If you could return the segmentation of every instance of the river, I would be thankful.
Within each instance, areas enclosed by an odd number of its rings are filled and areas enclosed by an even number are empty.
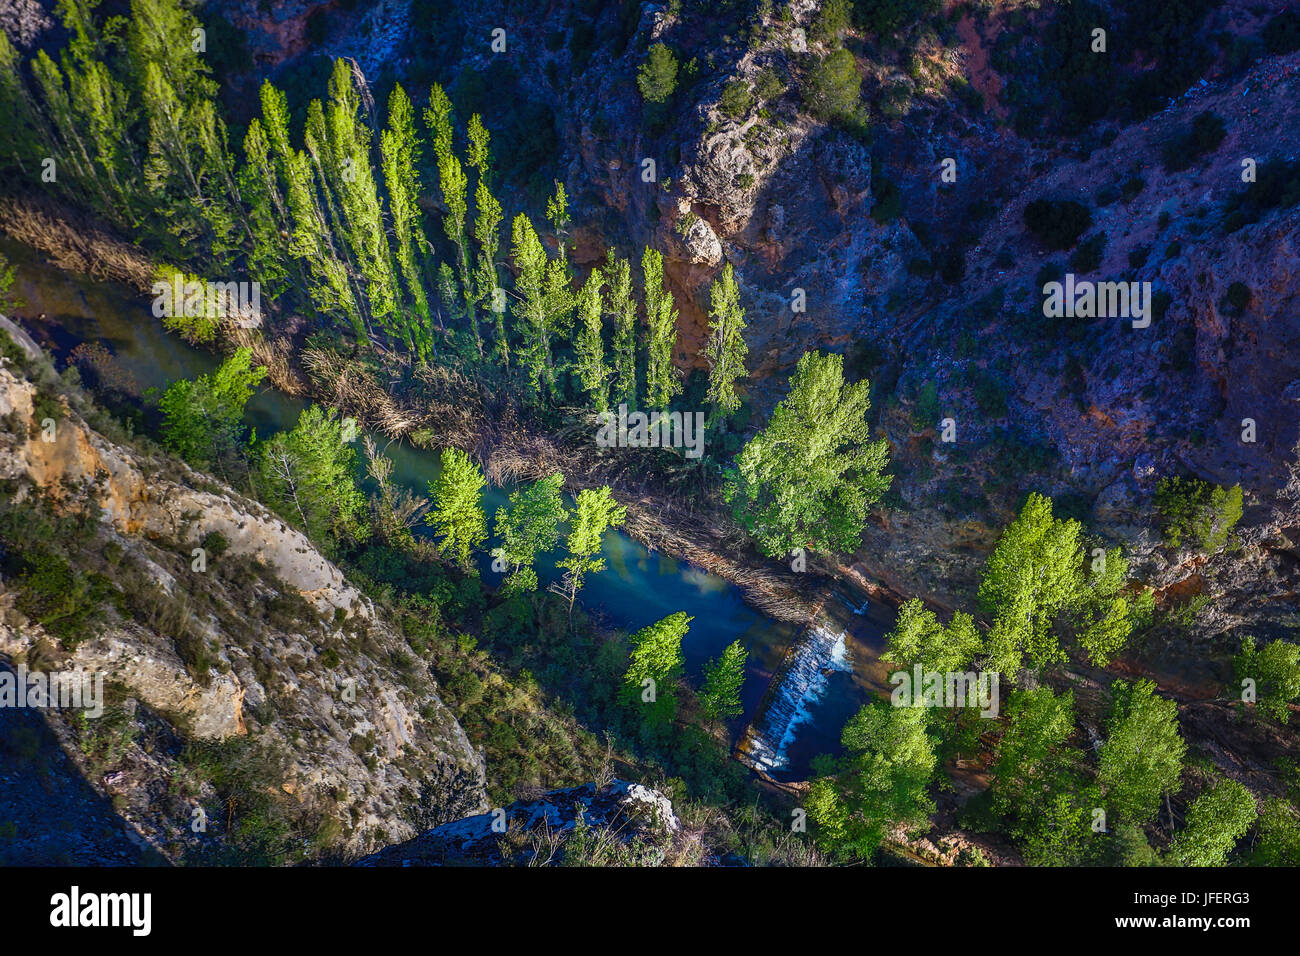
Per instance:
[[[882,636],[892,624],[894,608],[846,594],[831,603],[822,625],[801,634],[795,625],[776,621],[749,606],[732,583],[671,556],[651,551],[621,532],[611,532],[604,541],[605,571],[589,577],[578,602],[606,623],[633,631],[678,610],[694,617],[683,646],[689,682],[699,687],[705,662],[739,637],[749,650],[748,671],[742,694],[744,713],[732,727],[738,738],[748,729],[742,748],[745,760],[779,780],[803,779],[815,755],[838,752],[841,726],[872,694],[887,686],[878,657]],[[12,317],[53,354],[60,369],[79,342],[100,343],[144,389],[212,371],[219,358],[166,333],[147,299],[120,285],[67,274],[22,246],[2,240],[0,249],[18,269],[14,291],[22,301]],[[264,436],[292,426],[307,402],[265,386],[249,402],[246,421]],[[438,453],[380,439],[395,464],[394,480],[422,494],[438,471]],[[537,569],[543,585],[557,577],[555,555],[541,560]],[[506,500],[506,490],[490,487],[484,502],[489,515]],[[496,577],[485,559],[482,565],[488,584]]]

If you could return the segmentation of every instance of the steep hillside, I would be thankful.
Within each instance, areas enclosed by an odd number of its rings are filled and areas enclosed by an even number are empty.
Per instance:
[[[32,381],[50,374],[41,356],[23,359],[15,350],[0,372],[0,455],[4,521],[11,565],[26,569],[0,583],[0,653],[33,669],[102,672],[109,696],[105,717],[89,722],[56,711],[54,724],[95,786],[107,793],[143,842],[173,859],[199,859],[250,843],[267,851],[287,851],[286,826],[318,841],[311,852],[354,854],[486,808],[482,757],[471,745],[425,669],[417,666],[404,639],[309,541],[259,505],[162,454],[110,440],[89,426],[58,390]],[[199,807],[207,815],[207,835],[191,827]]]

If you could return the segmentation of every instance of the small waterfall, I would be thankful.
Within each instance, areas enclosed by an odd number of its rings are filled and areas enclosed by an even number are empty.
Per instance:
[[[743,759],[756,769],[762,771],[779,771],[788,765],[786,750],[796,737],[799,726],[809,720],[811,707],[824,695],[827,685],[826,671],[850,671],[852,666],[844,633],[819,624],[813,626],[800,637],[798,645],[788,655],[764,698],[740,748]]]

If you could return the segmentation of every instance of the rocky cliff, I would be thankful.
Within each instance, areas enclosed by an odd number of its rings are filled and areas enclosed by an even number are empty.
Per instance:
[[[86,424],[75,392],[59,391],[38,354],[0,368],[0,474],[7,512],[96,516],[73,563],[76,572],[112,582],[112,593],[97,611],[97,633],[67,650],[20,610],[24,579],[0,581],[0,653],[11,661],[47,671],[80,669],[104,675],[109,707],[97,721],[51,710],[52,724],[97,788],[111,797],[140,840],[172,858],[204,853],[229,836],[227,822],[242,817],[229,792],[235,754],[257,798],[272,790],[322,836],[318,851],[349,856],[486,808],[482,759],[439,697],[435,683],[384,618],[304,536],[253,501],[157,452],[110,440]],[[100,747],[110,726],[115,746]],[[199,811],[211,824],[195,832]]]

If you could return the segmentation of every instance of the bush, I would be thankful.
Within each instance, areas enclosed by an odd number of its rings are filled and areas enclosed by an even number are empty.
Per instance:
[[[1225,488],[1194,478],[1175,478],[1162,478],[1157,487],[1155,503],[1162,520],[1165,541],[1168,546],[1176,548],[1189,543],[1208,553],[1217,551],[1226,544],[1230,533],[1242,516],[1243,498],[1241,485]]]
[[[1293,52],[1300,49],[1300,15],[1294,10],[1285,10],[1270,20],[1260,35],[1267,50],[1274,54],[1283,54]]]
[[[1281,160],[1274,160],[1258,165],[1255,181],[1233,195],[1225,204],[1224,232],[1230,233],[1256,221],[1269,210],[1276,208],[1287,208],[1300,202],[1300,160],[1289,163]]]
[[[1072,271],[1081,274],[1091,273],[1098,269],[1101,264],[1107,238],[1105,233],[1098,233],[1079,245],[1070,257],[1069,264]]]
[[[649,47],[647,58],[638,69],[637,84],[644,100],[649,103],[664,103],[675,93],[678,68],[677,58],[665,44],[658,42]]]
[[[785,84],[775,70],[771,68],[765,68],[756,76],[754,91],[758,99],[763,102],[767,102],[780,96],[785,92]]]
[[[859,0],[855,5],[854,18],[861,27],[874,34],[891,34],[938,11],[940,5],[938,0]]]
[[[1061,250],[1071,248],[1092,223],[1091,212],[1079,202],[1071,200],[1053,200],[1040,198],[1029,203],[1024,209],[1024,220],[1027,227],[1048,249]]]
[[[743,80],[733,80],[725,84],[722,93],[719,104],[719,109],[726,115],[732,118],[739,118],[745,115],[754,103],[754,97],[750,90],[748,83]]]
[[[802,91],[805,102],[811,112],[823,121],[842,120],[852,117],[856,110],[860,94],[862,80],[853,54],[844,49],[838,49],[829,54],[817,63],[808,74]]]
[[[1217,148],[1227,134],[1222,118],[1211,112],[1205,111],[1196,116],[1190,125],[1178,131],[1167,140],[1162,148],[1162,158],[1165,170],[1171,173],[1187,169],[1197,158]]]

